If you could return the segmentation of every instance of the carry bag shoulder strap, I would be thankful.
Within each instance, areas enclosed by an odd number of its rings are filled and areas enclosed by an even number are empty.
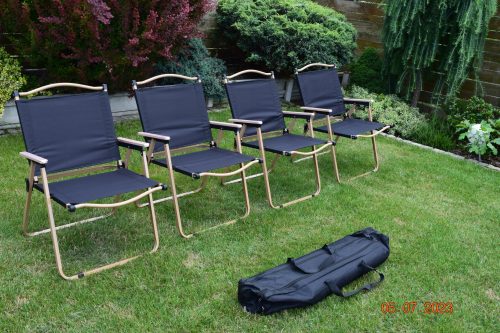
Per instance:
[[[332,292],[333,293],[338,296],[346,298],[357,294],[363,290],[369,291],[371,290],[383,281],[385,277],[382,273],[378,271],[374,268],[368,265],[363,261],[359,264],[369,269],[371,271],[373,271],[379,274],[379,280],[371,283],[369,283],[355,290],[347,292],[342,292],[342,291],[338,286],[335,281],[329,280],[330,281],[325,281],[325,283]]]

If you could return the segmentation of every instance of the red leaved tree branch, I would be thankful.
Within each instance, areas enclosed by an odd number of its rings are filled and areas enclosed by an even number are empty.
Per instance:
[[[6,6],[10,15],[18,13],[25,31],[24,39],[20,38],[14,43],[18,52],[27,55],[26,60],[30,65],[47,68],[47,80],[81,81],[90,84],[109,82],[112,89],[128,89],[131,79],[141,79],[151,74],[157,61],[161,59],[173,59],[176,54],[185,47],[188,40],[199,35],[197,25],[205,13],[214,7],[213,0],[172,0],[166,1],[152,0],[34,0],[29,2],[8,0]]]

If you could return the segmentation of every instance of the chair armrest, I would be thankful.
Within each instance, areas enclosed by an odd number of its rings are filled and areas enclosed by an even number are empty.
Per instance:
[[[321,108],[305,106],[301,107],[300,108],[305,111],[319,113],[328,115],[328,114],[332,113],[332,111],[331,109]]]
[[[123,147],[140,151],[144,151],[145,150],[149,147],[149,143],[135,140],[121,137],[118,137],[117,140],[119,146]]]
[[[241,119],[229,119],[229,121],[235,123],[252,127],[261,127],[263,123],[262,121],[251,120]]]
[[[364,99],[348,98],[344,98],[343,100],[345,104],[353,104],[369,106],[370,104],[374,102],[372,99]]]
[[[168,136],[146,132],[138,132],[138,136],[139,135],[143,137],[151,139],[155,139],[157,141],[168,144],[170,140],[170,137]]]
[[[285,117],[292,118],[298,118],[307,120],[311,120],[311,118],[313,115],[312,113],[302,112],[296,112],[286,111],[282,111],[282,112]]]
[[[238,124],[229,123],[223,122],[214,121],[210,121],[210,127],[213,128],[230,131],[237,132],[242,128],[242,125]]]
[[[42,166],[48,163],[48,160],[44,158],[34,154],[24,151],[22,152],[20,152],[20,156],[25,158],[29,160],[30,161]]]

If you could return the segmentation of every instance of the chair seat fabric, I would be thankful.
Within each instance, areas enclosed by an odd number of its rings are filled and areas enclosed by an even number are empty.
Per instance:
[[[357,135],[374,130],[377,130],[385,126],[384,124],[376,122],[372,122],[359,119],[352,119],[350,118],[345,120],[331,124],[332,130],[334,135],[338,135],[344,137],[355,139]],[[328,129],[326,125],[324,126],[313,129],[320,132],[328,133]]]
[[[114,171],[77,178],[55,182],[49,182],[49,189],[52,199],[64,206],[67,204],[76,204],[89,202],[100,199],[110,197],[135,191],[143,190],[152,187],[159,186],[158,182],[133,172],[127,169],[122,168]],[[34,187],[43,192],[43,184],[35,184]]]
[[[256,160],[256,157],[251,156],[238,153],[237,152],[214,147],[206,150],[175,156],[172,157],[172,166],[174,170],[185,174],[191,176],[197,175],[201,173],[232,166],[238,164]],[[164,167],[168,167],[165,159],[156,159],[151,162]]]
[[[308,136],[289,134],[285,134],[280,136],[275,137],[267,138],[263,140],[264,148],[267,151],[284,155],[286,151],[287,152],[295,151],[302,148],[310,147],[316,145],[321,145],[327,143],[327,141],[310,137]],[[258,149],[259,147],[258,141],[253,141],[249,142],[242,142],[243,145],[249,147],[253,148]]]

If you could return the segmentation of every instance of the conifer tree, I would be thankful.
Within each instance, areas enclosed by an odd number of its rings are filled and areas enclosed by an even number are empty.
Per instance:
[[[496,14],[497,0],[386,0],[386,10],[383,31],[383,38],[385,58],[384,73],[397,79],[395,91],[409,94],[413,92],[413,106],[417,103],[422,89],[423,75],[428,75],[432,71],[437,72],[438,78],[434,83],[433,102],[439,103],[452,97],[456,96],[468,75],[472,70],[477,80],[478,72],[482,63],[482,55],[487,34],[489,21]]]

